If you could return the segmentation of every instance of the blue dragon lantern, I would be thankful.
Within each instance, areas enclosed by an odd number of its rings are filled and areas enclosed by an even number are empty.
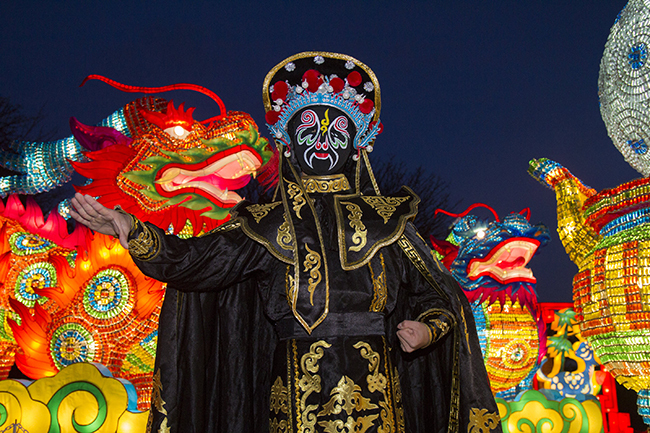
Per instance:
[[[0,379],[6,378],[13,363],[27,376],[34,379],[54,376],[69,364],[93,362],[105,365],[113,376],[131,381],[137,391],[138,409],[147,410],[154,383],[153,368],[159,314],[165,291],[164,285],[141,274],[117,240],[78,227],[69,234],[67,226],[67,199],[45,219],[40,208],[29,196],[61,187],[76,173],[89,179],[76,190],[94,196],[105,206],[117,206],[178,236],[195,236],[213,229],[228,218],[228,211],[242,199],[237,192],[255,177],[262,185],[275,182],[277,154],[265,138],[260,137],[256,124],[247,113],[228,112],[215,94],[199,86],[183,84],[157,88],[126,86],[100,76],[91,76],[86,79],[98,79],[126,92],[158,93],[178,89],[197,90],[218,102],[221,114],[203,121],[193,120],[193,108],[175,107],[173,102],[147,96],[129,103],[95,126],[84,125],[73,117],[70,122],[73,136],[49,143],[15,142],[0,156],[0,166],[15,174],[0,178],[0,197],[8,197],[0,208]],[[0,416],[0,430],[9,421]],[[16,194],[28,196],[24,204]]]
[[[459,218],[453,224],[451,233],[446,240],[431,238],[434,249],[442,257],[442,261],[459,282],[470,302],[475,319],[480,342],[493,393],[500,398],[511,400],[521,391],[531,388],[534,375],[545,352],[545,326],[540,316],[535,289],[536,279],[527,265],[540,247],[546,245],[550,241],[549,231],[544,224],[531,225],[529,209],[507,215],[502,222],[493,209],[483,203],[470,206],[463,214],[453,214],[440,210],[435,211]],[[481,219],[468,213],[476,207],[484,207],[491,211],[496,220],[490,221]]]

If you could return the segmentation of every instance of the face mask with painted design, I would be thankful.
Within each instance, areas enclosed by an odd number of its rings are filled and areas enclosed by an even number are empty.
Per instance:
[[[296,159],[303,173],[310,175],[326,175],[340,173],[343,168],[353,149],[353,144],[356,133],[356,127],[348,115],[335,107],[324,105],[311,105],[297,111],[288,123],[288,133],[296,153]]]

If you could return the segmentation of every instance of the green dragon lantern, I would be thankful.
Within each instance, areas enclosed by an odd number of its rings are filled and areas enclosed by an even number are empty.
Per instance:
[[[559,236],[569,256],[579,269],[573,280],[573,294],[576,316],[580,323],[582,335],[589,341],[603,364],[621,384],[638,392],[638,409],[646,424],[650,425],[650,177],[640,178],[600,192],[586,186],[561,165],[546,158],[530,161],[529,174],[556,192]],[[601,63],[599,81],[599,96],[602,116],[611,139],[630,165],[645,176],[650,175],[650,125],[647,120],[650,116],[650,64],[647,57],[650,40],[650,4],[641,0],[631,0],[619,15],[611,30]]]
[[[29,196],[61,187],[75,172],[89,179],[83,185],[75,186],[78,191],[94,196],[106,206],[116,206],[179,236],[195,236],[213,229],[229,218],[229,210],[242,199],[237,192],[255,177],[261,184],[274,182],[277,164],[276,152],[260,134],[251,116],[242,112],[227,112],[217,95],[199,86],[184,84],[155,88],[126,86],[100,76],[89,76],[128,92],[155,93],[179,89],[195,90],[210,96],[220,107],[220,115],[201,121],[193,119],[193,111],[158,98],[144,97],[128,103],[96,126],[85,125],[73,118],[70,122],[73,136],[48,143],[14,142],[0,154],[0,166],[15,174],[0,178],[0,209],[0,385],[15,364],[26,377],[37,380],[56,376],[69,366],[86,362],[102,364],[106,373],[128,383],[137,393],[133,403],[140,410],[148,410],[155,381],[153,370],[160,311],[165,293],[165,285],[142,275],[117,240],[78,226],[68,233],[66,199],[45,218],[40,207]],[[0,430],[8,429],[8,423],[35,416],[18,404],[13,412],[0,400]],[[16,194],[28,196],[24,205]]]

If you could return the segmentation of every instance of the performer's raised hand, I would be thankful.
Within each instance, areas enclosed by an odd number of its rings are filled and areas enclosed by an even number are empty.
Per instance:
[[[410,353],[418,349],[425,347],[431,343],[431,336],[426,325],[417,321],[405,320],[397,325],[398,330],[397,335],[400,342],[401,349],[405,352]]]
[[[87,195],[76,193],[71,202],[74,208],[70,210],[70,215],[78,222],[97,232],[107,235],[119,237],[120,242],[123,247],[128,249],[128,235],[131,228],[131,218],[126,214],[105,207],[92,197]]]

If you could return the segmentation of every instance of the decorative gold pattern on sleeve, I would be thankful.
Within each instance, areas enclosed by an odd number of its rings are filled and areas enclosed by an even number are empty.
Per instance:
[[[293,248],[293,241],[290,229],[290,225],[287,220],[287,216],[285,212],[284,217],[284,222],[279,226],[276,240],[278,244],[282,249],[291,251]]]
[[[205,233],[199,235],[199,237],[203,237],[214,233],[218,233],[230,231],[237,228],[241,227],[241,223],[238,219],[233,219]]]
[[[442,290],[437,282],[430,273],[425,263],[418,253],[417,251],[410,241],[403,235],[398,239],[398,244],[415,267],[443,299],[448,300],[450,299]]]
[[[375,278],[375,274],[372,265],[372,261],[368,263],[368,267],[369,267],[373,284],[373,289],[374,295],[370,307],[370,312],[381,312],[384,310],[386,303],[388,291],[387,289],[385,267],[383,255],[382,253],[379,254],[381,266],[381,271],[378,277]]]
[[[429,331],[430,337],[430,341],[428,345],[434,343],[447,334],[450,329],[450,325],[446,322],[437,317],[435,318],[431,318],[417,319],[426,325]],[[449,319],[449,323],[455,323],[451,318],[450,320],[447,313],[440,313]]]
[[[282,203],[282,202],[278,201],[278,202],[263,204],[255,204],[245,207],[253,216],[257,224],[264,218],[269,212]]]
[[[307,254],[304,263],[304,272],[309,272],[310,277],[308,280],[308,290],[310,294],[310,302],[313,307],[313,295],[317,285],[321,282],[321,274],[319,270],[321,266],[321,259],[320,255],[316,252],[310,249],[306,243],[305,247],[309,254]]]
[[[139,260],[144,261],[152,260],[154,258],[160,253],[160,239],[158,233],[136,219],[137,224],[136,229],[141,227],[141,231],[137,236],[137,237],[128,241],[129,251],[133,257]]]
[[[305,176],[302,178],[303,184],[307,193],[331,193],[350,190],[350,185],[348,180],[344,174],[335,174],[337,175],[325,176]]]
[[[429,336],[429,340],[427,344],[423,347],[427,347],[430,345],[434,342],[434,336],[435,334],[432,328],[432,326],[427,324],[427,328]]]
[[[500,419],[498,413],[491,413],[486,409],[471,408],[468,426],[468,433],[488,433],[499,425]]]
[[[385,224],[388,222],[398,206],[410,198],[408,197],[395,197],[373,196],[362,196],[360,197],[379,214],[383,219]]]
[[[356,231],[352,236],[352,240],[355,245],[348,248],[348,250],[358,252],[367,244],[367,229],[361,220],[362,214],[361,208],[356,204],[349,202],[342,202],[340,203],[346,205],[346,209],[351,212],[348,216],[350,221],[348,225]]]
[[[306,200],[303,194],[298,185],[292,182],[287,182],[287,186],[289,198],[293,201],[293,208],[298,218],[302,219],[300,212],[302,207],[306,204]]]
[[[323,340],[311,344],[309,353],[304,354],[301,358],[300,364],[303,375],[298,382],[298,385],[303,394],[300,400],[301,417],[302,425],[300,431],[303,433],[315,433],[316,416],[313,412],[319,407],[316,405],[306,405],[306,400],[312,392],[321,393],[321,377],[317,373],[319,369],[318,362],[324,355],[324,348],[328,348],[332,345]]]

